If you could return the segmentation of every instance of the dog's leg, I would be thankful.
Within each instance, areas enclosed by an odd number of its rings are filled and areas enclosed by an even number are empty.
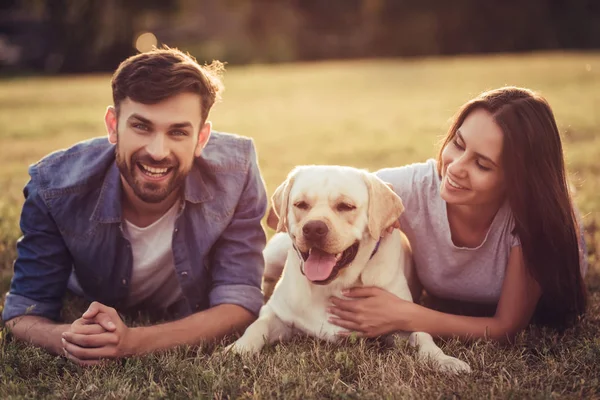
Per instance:
[[[454,373],[471,373],[471,368],[467,363],[456,358],[446,355],[435,343],[431,335],[424,332],[412,332],[409,337],[409,342],[413,347],[417,347],[418,349],[419,358],[423,359],[430,358],[437,364],[439,371]]]
[[[288,338],[292,332],[292,328],[286,325],[272,310],[268,305],[266,305],[259,318],[247,328],[243,335],[235,342],[226,348],[226,351],[230,350],[236,353],[244,353],[255,354],[259,352],[266,343],[271,343]]]
[[[292,243],[291,239],[287,233],[278,233],[271,238],[264,249],[263,254],[265,261],[265,268],[263,277],[262,288],[264,295],[264,302],[266,303],[271,296],[277,283],[282,275],[288,252],[292,247]]]

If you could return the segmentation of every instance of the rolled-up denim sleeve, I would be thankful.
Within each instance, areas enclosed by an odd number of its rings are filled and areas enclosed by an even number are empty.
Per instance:
[[[263,251],[266,243],[266,236],[261,221],[266,211],[268,201],[264,183],[260,173],[255,150],[251,142],[250,159],[245,185],[232,219],[227,227],[213,247],[212,268],[212,287],[209,297],[211,307],[221,304],[235,304],[243,307],[257,315],[263,303],[263,296],[260,288],[264,265]]]
[[[24,189],[25,200],[21,214],[20,225],[23,236],[17,241],[17,258],[14,263],[14,271],[9,292],[6,298],[2,315],[2,320],[7,321],[18,316],[29,315],[41,316],[54,320],[59,320],[63,296],[65,292],[72,264],[71,256],[49,211],[39,192],[35,179],[35,172],[30,170],[32,178]]]

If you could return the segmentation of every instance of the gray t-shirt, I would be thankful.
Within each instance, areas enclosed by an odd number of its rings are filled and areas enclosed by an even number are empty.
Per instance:
[[[499,209],[482,243],[476,248],[456,247],[452,241],[445,202],[440,195],[440,179],[437,173],[435,160],[431,159],[423,163],[418,163],[396,168],[389,168],[378,171],[376,175],[384,181],[393,185],[394,190],[401,198],[405,207],[405,211],[400,218],[401,228],[410,241],[413,251],[417,274],[423,286],[428,293],[440,298],[479,303],[494,304],[499,300],[508,260],[512,247],[520,245],[519,239],[513,233],[514,223],[511,211],[507,203]]]

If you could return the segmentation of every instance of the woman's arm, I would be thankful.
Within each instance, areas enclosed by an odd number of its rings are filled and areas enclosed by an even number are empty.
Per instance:
[[[330,321],[335,324],[368,337],[378,336],[395,331],[424,331],[434,336],[447,337],[459,337],[465,339],[490,338],[497,340],[508,340],[529,324],[542,290],[526,270],[520,245],[512,248],[498,306],[494,316],[486,318],[461,316],[439,312],[401,299],[384,290],[377,288],[359,288],[351,289],[344,295],[353,299],[347,300],[336,298],[331,299],[334,306],[330,311],[334,316]]]
[[[526,327],[531,319],[541,294],[541,290],[538,284],[528,273],[525,267],[522,251],[520,245],[512,248],[507,267],[500,298],[495,315],[489,318],[477,317],[469,317],[443,313],[416,305],[407,327],[400,323],[403,328],[408,327],[410,331],[425,331],[435,336],[448,337],[457,336],[463,338],[491,338],[497,340],[511,339],[515,334]]]

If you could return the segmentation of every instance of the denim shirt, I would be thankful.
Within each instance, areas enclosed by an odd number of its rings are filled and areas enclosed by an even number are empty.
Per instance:
[[[95,138],[51,154],[29,168],[31,178],[24,190],[25,199],[20,224],[23,235],[17,243],[17,258],[14,264],[14,273],[2,316],[4,321],[26,314],[59,320],[62,302],[72,270],[87,298],[118,309],[125,307],[132,270],[132,250],[122,231],[121,182],[120,173],[115,161],[115,147],[105,138]],[[261,281],[264,265],[262,253],[267,238],[261,224],[268,202],[253,143],[250,139],[235,135],[213,132],[201,156],[197,158],[185,182],[182,205],[176,219],[172,242],[174,265],[185,300],[178,303],[177,316],[181,317],[221,304],[237,304],[256,314],[262,305]]]

